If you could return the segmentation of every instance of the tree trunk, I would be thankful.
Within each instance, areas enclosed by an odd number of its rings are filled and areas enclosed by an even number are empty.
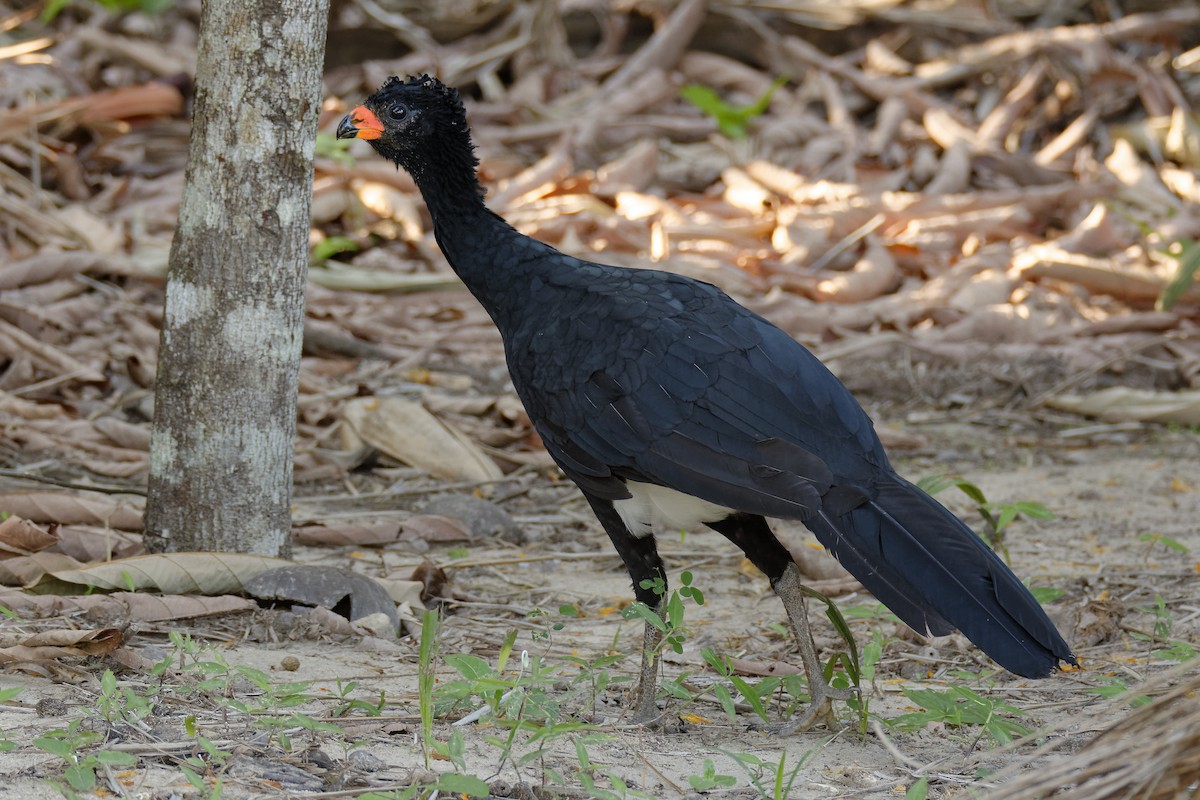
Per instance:
[[[286,556],[289,552],[296,399],[302,333],[316,120],[319,112],[328,0],[203,0],[193,121],[184,193],[170,259],[151,445],[146,545],[151,551],[216,550]]]

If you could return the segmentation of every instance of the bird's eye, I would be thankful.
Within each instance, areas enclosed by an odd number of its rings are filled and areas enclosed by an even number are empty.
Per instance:
[[[388,115],[394,120],[398,121],[404,119],[407,114],[407,108],[400,104],[394,104],[388,107]]]

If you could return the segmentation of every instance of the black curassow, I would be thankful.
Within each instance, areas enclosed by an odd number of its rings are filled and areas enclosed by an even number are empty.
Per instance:
[[[608,266],[573,258],[518,232],[485,206],[466,114],[457,91],[426,75],[403,80],[393,77],[339,123],[337,138],[361,138],[413,176],[432,217],[435,236],[449,263],[490,315],[502,336],[513,385],[552,458],[580,488],[628,569],[637,599],[659,609],[666,578],[653,531],[692,529],[704,524],[732,540],[769,579],[792,624],[813,699],[808,709],[779,730],[791,733],[831,716],[831,700],[843,697],[824,678],[807,619],[799,570],[764,518],[799,519],[865,587],[907,624],[924,635],[943,635],[958,629],[1004,668],[1027,677],[1046,677],[1063,662],[1076,663],[1070,649],[1030,592],[980,538],[943,506],[894,471],[867,415],[840,381],[802,345],[713,286],[668,272]],[[656,657],[662,634],[646,625],[635,719],[646,723],[656,717]]]

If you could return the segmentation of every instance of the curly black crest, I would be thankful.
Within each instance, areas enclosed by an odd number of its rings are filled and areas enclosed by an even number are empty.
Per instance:
[[[364,103],[381,115],[401,104],[407,109],[403,127],[390,121],[384,136],[371,142],[376,150],[410,172],[419,181],[430,173],[429,166],[435,163],[439,166],[432,172],[455,183],[462,181],[471,184],[471,193],[481,197],[484,191],[476,182],[475,169],[478,165],[462,99],[457,89],[447,86],[427,73],[402,79],[392,75]]]

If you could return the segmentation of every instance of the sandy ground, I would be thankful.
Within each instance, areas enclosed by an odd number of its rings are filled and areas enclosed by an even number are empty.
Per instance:
[[[901,689],[963,685],[1023,710],[1017,721],[1031,728],[1060,722],[1062,734],[1085,742],[1099,696],[1092,689],[1115,677],[1131,684],[1172,666],[1136,633],[1153,631],[1155,617],[1145,609],[1161,597],[1172,622],[1169,637],[1199,646],[1200,592],[1196,587],[1200,493],[1194,467],[1200,460],[1200,438],[1193,431],[1074,430],[992,418],[956,419],[914,413],[897,425],[927,443],[915,454],[897,454],[898,465],[910,478],[944,471],[967,476],[997,502],[1038,500],[1057,514],[1053,521],[1018,520],[1006,538],[1017,574],[1063,592],[1050,611],[1079,654],[1085,669],[1034,682],[1005,675],[960,637],[920,643],[878,614],[851,621],[860,647],[878,630],[888,641],[869,693],[871,713],[887,720],[916,709]],[[736,753],[799,768],[788,797],[902,797],[917,773],[930,777],[929,797],[965,796],[964,787],[982,787],[981,777],[1024,757],[1029,748],[1000,752],[976,726],[956,728],[934,722],[919,731],[860,735],[850,729],[823,730],[782,738],[748,728],[754,714],[744,710],[733,725],[713,701],[672,702],[667,729],[656,732],[622,724],[623,685],[600,692],[595,702],[573,699],[571,655],[588,661],[615,653],[629,656],[606,671],[614,681],[636,670],[641,624],[623,621],[615,610],[628,600],[627,578],[596,525],[566,524],[527,509],[548,496],[564,498],[559,512],[587,519],[573,494],[547,491],[509,504],[529,537],[521,546],[479,540],[467,546],[469,567],[450,569],[452,592],[460,599],[442,625],[441,653],[471,653],[494,665],[506,631],[518,630],[509,676],[522,649],[558,669],[546,692],[604,736],[570,732],[548,738],[544,754],[521,761],[538,747],[518,739],[509,759],[492,738],[506,733],[485,720],[462,728],[466,771],[493,782],[542,784],[558,774],[575,796],[588,796],[579,779],[581,741],[599,786],[612,790],[611,772],[627,784],[629,796],[676,797],[695,792],[688,778],[704,775],[706,759],[716,776],[732,776],[734,784],[708,790],[715,797],[759,797]],[[317,746],[332,760],[309,783],[271,773],[263,765],[297,761],[247,739],[244,726],[223,724],[218,714],[196,712],[201,734],[215,740],[244,738],[227,746],[238,755],[224,769],[224,797],[295,796],[341,788],[331,775],[347,773],[351,751],[365,750],[378,759],[362,778],[377,785],[406,780],[422,763],[416,702],[417,652],[412,637],[387,643],[377,639],[266,641],[263,625],[237,618],[194,626],[233,664],[253,665],[280,680],[306,681],[329,696],[356,680],[351,696],[373,702],[384,692],[386,723],[343,719],[348,735],[292,733],[293,749]],[[691,672],[695,688],[714,680],[699,653],[705,647],[756,662],[797,661],[781,631],[782,610],[765,583],[715,534],[696,534],[663,543],[674,577],[687,568],[706,595],[705,605],[687,607],[688,638],[680,655],[669,653],[664,668],[667,681]],[[83,663],[41,676],[8,672],[0,684],[25,688],[15,703],[0,707],[0,730],[19,747],[0,756],[0,798],[59,797],[45,782],[62,764],[27,742],[95,709],[99,663]],[[130,797],[197,797],[180,772],[144,757],[135,769],[114,772],[114,784]],[[132,642],[152,659],[168,651],[164,637],[144,630]],[[152,741],[187,736],[153,728],[123,737],[153,753]],[[825,652],[839,647],[825,615],[809,609]],[[414,553],[386,552],[387,571],[399,575],[421,559]],[[50,697],[64,701],[67,716],[40,716],[33,707]],[[347,551],[304,553],[325,563],[364,562]],[[1139,539],[1155,533],[1190,548],[1187,554]],[[973,522],[978,521],[964,499],[949,491],[942,497]],[[448,546],[434,545],[426,555],[439,564],[454,564]],[[838,597],[842,609],[874,607],[868,596]],[[456,730],[438,720],[434,735],[443,742]],[[562,604],[575,605],[581,616],[560,617]],[[299,660],[294,673],[280,668],[287,655]],[[304,706],[314,717],[330,703]],[[558,552],[560,559],[522,560]],[[442,664],[442,682],[456,676]],[[844,705],[838,711],[847,724],[852,716]]]

